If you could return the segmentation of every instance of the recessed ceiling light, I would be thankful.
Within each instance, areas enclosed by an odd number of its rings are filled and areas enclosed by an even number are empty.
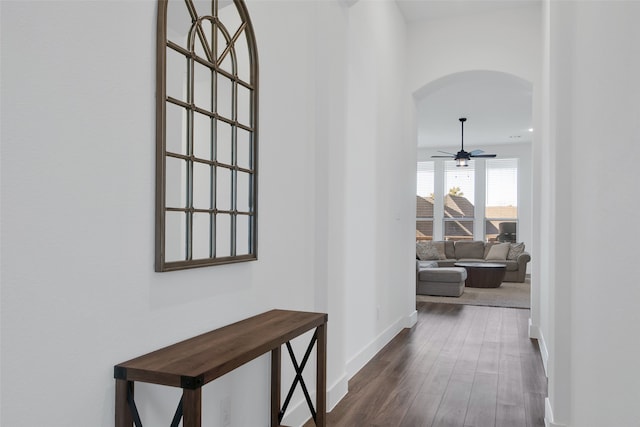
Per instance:
[[[529,132],[533,132],[534,129],[533,128],[529,128],[528,130]]]

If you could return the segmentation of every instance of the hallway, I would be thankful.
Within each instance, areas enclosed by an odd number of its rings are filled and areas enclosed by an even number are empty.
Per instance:
[[[397,426],[416,427],[427,426],[490,427],[544,426],[544,401],[547,385],[537,343],[527,336],[529,310],[418,302],[418,323],[411,329],[405,329],[396,337],[349,382],[349,394],[328,415],[328,426],[373,426],[386,427]],[[304,426],[313,426],[312,421]]]

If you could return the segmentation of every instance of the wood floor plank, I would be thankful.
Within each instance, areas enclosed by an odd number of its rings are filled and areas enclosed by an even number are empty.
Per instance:
[[[499,365],[500,343],[500,327],[502,320],[502,311],[498,309],[488,311],[488,317],[480,353],[479,356],[477,370],[478,372],[498,374]]]
[[[451,377],[434,419],[433,426],[444,427],[456,427],[463,426],[466,415],[469,399],[474,378],[464,373],[462,374],[453,374]]]
[[[399,334],[350,380],[348,395],[327,415],[327,426],[334,427],[544,427],[544,399],[548,389],[537,342],[528,338],[529,310],[419,302],[417,306],[418,322],[413,328],[404,330]],[[314,422],[310,420],[304,427],[312,427]]]
[[[527,427],[536,427],[545,425],[544,419],[545,407],[544,409],[545,403],[544,402],[545,396],[544,394],[525,392],[525,407]]]
[[[498,373],[490,373],[476,372],[472,388],[464,424],[465,427],[476,427],[493,426],[495,425],[498,382]]]
[[[496,412],[496,427],[526,426],[526,420],[522,374],[522,366],[520,358],[520,349],[518,335],[518,316],[515,311],[503,309],[503,320],[501,324],[501,339],[498,380],[498,390]]]
[[[521,366],[519,358],[511,354],[501,355],[500,368],[498,380],[498,390],[496,412],[496,427],[502,427],[525,426],[526,422],[524,403],[524,394],[522,381]]]

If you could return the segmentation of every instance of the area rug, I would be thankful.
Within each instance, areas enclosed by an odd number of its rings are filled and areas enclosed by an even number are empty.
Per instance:
[[[530,308],[530,279],[527,278],[524,283],[507,282],[503,282],[499,288],[474,288],[466,287],[462,296],[458,297],[448,297],[421,295],[416,296],[418,302],[434,302],[456,304],[487,306],[517,308],[521,308],[526,309]]]

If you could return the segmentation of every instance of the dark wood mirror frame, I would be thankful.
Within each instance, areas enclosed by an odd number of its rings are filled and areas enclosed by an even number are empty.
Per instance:
[[[255,260],[257,256],[258,89],[258,62],[255,36],[245,3],[241,0],[158,0],[156,135],[156,243],[155,270],[159,272]],[[233,22],[226,27],[226,16]]]

